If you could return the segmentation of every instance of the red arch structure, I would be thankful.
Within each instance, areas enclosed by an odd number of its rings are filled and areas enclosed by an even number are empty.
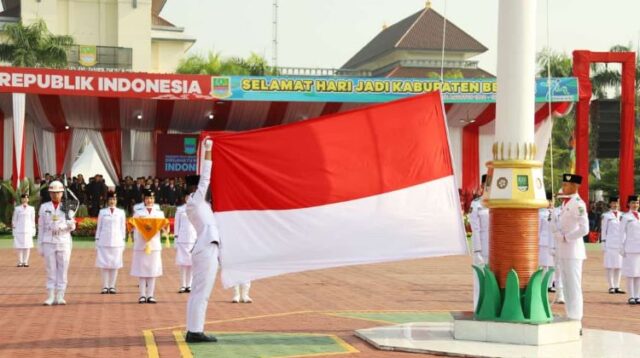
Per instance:
[[[583,176],[583,182],[579,191],[580,196],[588,202],[589,192],[589,109],[592,92],[592,84],[590,78],[590,63],[622,63],[621,120],[621,132],[619,178],[619,193],[622,205],[626,207],[627,196],[634,192],[634,119],[636,54],[632,52],[593,52],[585,50],[575,50],[573,54],[573,75],[578,78],[579,90],[579,99],[576,116],[576,125],[574,134],[576,141],[576,173]]]

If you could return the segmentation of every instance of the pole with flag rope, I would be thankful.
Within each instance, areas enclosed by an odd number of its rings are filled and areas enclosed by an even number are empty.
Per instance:
[[[476,319],[534,323],[548,322],[553,320],[546,295],[546,284],[553,270],[544,273],[538,269],[538,210],[548,206],[543,179],[542,163],[534,159],[537,151],[534,138],[535,60],[536,8],[537,2],[530,0],[522,1],[500,0],[499,5],[496,120],[495,140],[492,149],[493,160],[487,163],[488,175],[483,201],[490,210],[489,265],[474,268],[481,286],[479,298],[475,313]]]

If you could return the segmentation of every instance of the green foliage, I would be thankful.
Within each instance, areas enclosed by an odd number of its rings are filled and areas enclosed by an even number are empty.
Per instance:
[[[177,208],[176,206],[166,205],[166,204],[161,206],[161,210],[162,210],[165,216],[165,218],[174,218]]]
[[[205,56],[198,54],[191,55],[180,61],[176,72],[183,74],[229,75],[242,75],[253,76],[276,75],[278,71],[274,68],[269,66],[267,60],[258,54],[252,53],[249,57],[245,59],[238,57],[223,58],[219,53],[210,52]]]
[[[84,218],[89,217],[88,209],[86,205],[83,204],[79,206],[75,214],[75,217],[80,218]]]
[[[571,170],[571,140],[575,123],[575,111],[562,118],[555,119],[552,133],[553,153],[553,166],[554,170],[553,187],[556,193],[560,186],[560,175]],[[606,195],[618,195],[618,178],[619,158],[610,158],[600,160],[601,181],[590,172],[589,176],[590,190],[602,189]],[[604,98],[609,88],[617,91],[621,85],[621,76],[619,71],[611,69],[607,64],[591,64],[591,77],[594,95],[599,98]],[[537,55],[539,75],[543,77],[547,77],[547,63],[550,63],[552,77],[572,76],[572,59],[564,53],[558,53],[545,49]],[[590,150],[589,155],[593,162],[596,157],[596,146],[598,135],[598,128],[590,127]],[[551,190],[551,154],[548,150],[544,165],[545,184],[547,189]],[[632,51],[632,46],[616,45],[610,48],[610,52],[625,52]],[[640,167],[640,149],[636,143],[635,150],[635,168]],[[635,188],[640,188],[640,175],[635,175]],[[640,66],[636,65],[636,77],[640,77]],[[637,89],[640,89],[640,81],[636,81]],[[635,142],[638,143],[638,135]]]
[[[1,221],[10,227],[15,204],[16,206],[20,202],[19,198],[22,193],[29,193],[29,205],[33,206],[37,209],[40,201],[39,188],[31,179],[26,179],[20,183],[17,190],[14,189],[10,181],[0,181],[0,221]]]
[[[74,236],[76,236],[95,237],[95,235],[97,227],[97,222],[95,219],[87,218],[81,222],[77,224],[76,229],[73,233]]]
[[[550,73],[551,77],[568,77],[572,76],[573,69],[572,68],[572,60],[566,53],[555,52],[547,47],[537,54],[538,76],[543,77],[547,77],[550,69]]]
[[[55,35],[50,32],[42,19],[39,19],[30,25],[26,26],[21,21],[14,24],[8,24],[4,26],[4,33],[6,36],[6,40],[0,44],[0,60],[11,63],[13,66],[30,67],[43,67],[62,68],[67,66],[67,56],[66,51],[69,46],[73,45],[74,41],[72,37]]]
[[[0,223],[0,235],[11,235],[12,231],[11,226],[8,226],[1,222]]]

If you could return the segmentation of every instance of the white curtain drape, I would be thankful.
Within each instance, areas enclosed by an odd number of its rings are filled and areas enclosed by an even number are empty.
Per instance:
[[[11,117],[5,115],[5,119],[0,124],[4,126],[3,149],[2,147],[3,159],[3,179],[8,180],[11,178],[12,172],[13,157],[12,153],[13,147],[13,125]]]
[[[110,177],[113,183],[118,183],[119,179],[112,161],[111,156],[106,146],[103,138],[100,131],[94,130],[89,130],[87,134],[89,141],[93,146],[97,155],[99,157],[107,172],[106,174]]]
[[[56,166],[55,143],[55,136],[54,132],[44,130],[38,126],[34,126],[34,133],[36,145],[38,149],[37,152],[38,162],[39,162],[41,171],[43,175],[47,173],[56,174]]]
[[[133,176],[131,177],[154,175],[155,173],[154,147],[153,143],[154,131],[147,131],[125,130],[123,133],[123,145],[122,158],[123,156],[122,168],[123,176]]]
[[[450,148],[452,153],[454,170],[456,187],[458,188],[461,187],[462,179],[462,133],[463,127],[457,126],[449,126],[448,130],[449,134],[449,138]]]
[[[70,175],[74,163],[82,147],[85,143],[87,137],[90,130],[84,129],[73,129],[73,132],[71,136],[71,142],[67,149],[64,162],[63,169],[63,173]]]
[[[26,95],[23,93],[12,93],[13,112],[12,114],[13,124],[14,146],[15,159],[16,167],[16,172],[17,178],[14,178],[14,182],[24,179],[25,174],[22,170],[24,158],[24,144],[25,117]]]

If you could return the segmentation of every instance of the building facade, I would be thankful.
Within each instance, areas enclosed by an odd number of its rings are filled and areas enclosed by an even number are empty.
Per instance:
[[[100,68],[118,70],[128,70],[150,72],[174,72],[179,61],[194,43],[196,39],[185,34],[184,28],[176,26],[159,16],[167,0],[2,0],[3,11],[0,15],[0,24],[21,21],[27,25],[42,18],[51,32],[57,35],[68,35],[74,38],[76,45],[69,49],[68,58],[70,67]]]

